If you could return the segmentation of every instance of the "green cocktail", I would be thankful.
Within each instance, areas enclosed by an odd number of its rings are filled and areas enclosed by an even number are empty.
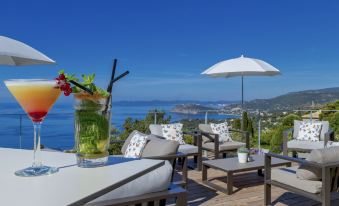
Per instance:
[[[75,139],[77,154],[77,159],[79,167],[93,167],[105,165],[108,159],[108,150],[110,139],[110,133],[111,105],[106,103],[109,102],[109,97],[105,97],[98,95],[91,95],[84,93],[78,93],[74,94],[75,102],[74,109],[75,107]]]

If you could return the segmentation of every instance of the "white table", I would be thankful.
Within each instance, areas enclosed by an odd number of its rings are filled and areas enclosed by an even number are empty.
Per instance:
[[[139,160],[129,159],[129,161],[121,157],[111,157],[107,166],[95,168],[80,168],[76,166],[76,159],[74,154],[69,154],[58,152],[42,152],[41,157],[44,164],[51,166],[59,167],[59,172],[48,176],[32,177],[19,177],[14,175],[14,172],[32,164],[32,150],[24,150],[0,148],[0,205],[21,205],[48,206],[76,205],[80,205],[90,201],[119,187],[124,184],[137,178],[164,165],[164,161],[160,160],[153,160],[145,159]]]

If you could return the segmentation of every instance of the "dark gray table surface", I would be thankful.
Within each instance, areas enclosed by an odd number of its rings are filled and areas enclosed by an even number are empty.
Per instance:
[[[239,163],[238,158],[239,157],[220,159],[203,161],[203,165],[213,168],[219,169],[224,171],[227,172],[235,172],[246,171],[250,170],[263,169],[264,167],[264,162],[265,156],[263,155],[250,155],[253,159],[253,161],[245,163]],[[291,163],[288,161],[275,158],[272,158],[272,162],[271,165],[274,166],[285,165]]]

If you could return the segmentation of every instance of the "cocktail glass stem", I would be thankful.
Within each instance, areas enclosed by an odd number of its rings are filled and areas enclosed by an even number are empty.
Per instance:
[[[33,158],[33,162],[32,167],[40,167],[42,164],[40,157],[41,144],[40,143],[40,135],[42,122],[33,122],[34,132],[34,143]]]

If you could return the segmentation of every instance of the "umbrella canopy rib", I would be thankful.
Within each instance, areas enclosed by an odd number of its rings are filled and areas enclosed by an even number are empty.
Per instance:
[[[33,48],[21,42],[7,37],[1,36],[0,37],[0,65],[19,66],[29,65],[48,64],[53,64],[56,62],[55,61]]]

